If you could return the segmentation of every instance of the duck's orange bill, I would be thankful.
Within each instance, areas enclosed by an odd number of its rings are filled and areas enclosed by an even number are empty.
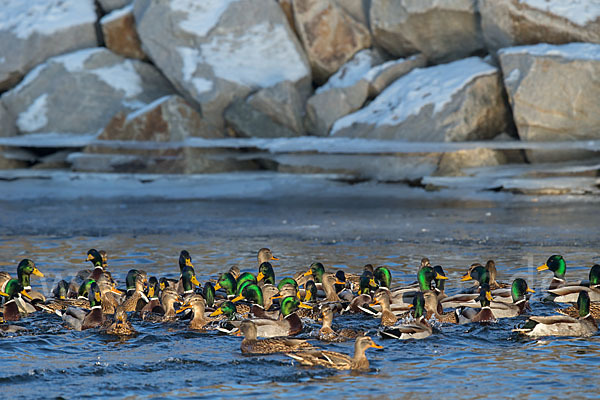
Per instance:
[[[279,299],[283,297],[283,295],[279,294],[275,296],[270,297],[272,298],[270,299]],[[298,297],[300,298],[299,294]]]
[[[261,281],[265,276],[263,272],[261,270],[257,276],[257,282]]]
[[[192,265],[191,258],[190,260],[189,258],[185,260],[185,265],[191,267],[193,267],[193,263]]]
[[[276,257],[272,255],[271,260],[274,260],[279,261],[279,258]]]
[[[531,289],[532,288],[527,288],[526,291],[531,293],[535,293],[535,290]]]
[[[308,276],[312,275],[312,270],[309,270],[302,275],[304,276]]]
[[[86,260],[84,261],[91,261],[95,258],[91,255],[93,254],[88,254]]]
[[[111,292],[115,293],[116,294],[122,295],[123,293],[123,292],[115,288],[111,288],[110,291]]]
[[[377,344],[373,342],[371,345],[371,347],[378,349],[383,349],[383,346],[379,345],[377,345]]]
[[[33,298],[28,294],[26,290],[22,290],[20,293],[31,300],[33,300]]]
[[[191,308],[191,306],[192,305],[188,304],[186,305],[185,305],[180,308],[176,311],[176,314],[178,314],[186,310],[187,309]]]
[[[218,282],[214,287],[215,291],[221,289],[222,287]]]
[[[32,272],[32,274],[33,274],[40,277],[44,277],[44,274],[35,267],[34,268]]]
[[[547,270],[550,268],[546,265],[548,264],[544,264],[542,265],[537,267],[537,271],[542,271]]]
[[[240,295],[231,300],[232,302],[236,302],[244,299],[244,296],[240,294]]]
[[[192,283],[198,286],[200,286],[200,284],[195,275],[194,274],[190,280]]]
[[[344,285],[345,285],[345,282],[342,282],[338,279],[336,279],[335,284]],[[373,282],[372,285],[376,285],[375,284],[374,280],[371,281]]]
[[[307,305],[303,303],[300,303],[299,306],[300,308],[311,309],[312,311],[313,307],[308,305]]]
[[[461,281],[468,281],[473,279],[470,275],[469,271],[468,273],[464,275],[461,279]]]

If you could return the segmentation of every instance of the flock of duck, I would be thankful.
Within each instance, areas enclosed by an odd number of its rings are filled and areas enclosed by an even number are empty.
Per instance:
[[[441,266],[432,266],[427,258],[421,260],[415,283],[392,287],[392,274],[386,266],[365,265],[361,274],[327,273],[322,263],[316,261],[307,270],[276,282],[272,261],[278,260],[268,248],[258,251],[258,273],[241,272],[236,265],[203,285],[197,280],[189,251],[181,251],[179,259],[180,279],[148,277],[145,271],[133,269],[126,276],[124,290],[119,290],[108,269],[106,252],[90,249],[86,256],[94,268],[80,271],[70,282],[63,280],[58,283],[49,299],[30,287],[31,275],[43,277],[33,261],[24,258],[18,265],[16,279],[6,272],[0,272],[0,295],[3,299],[0,331],[11,332],[27,329],[19,325],[9,325],[6,321],[16,321],[30,313],[42,311],[58,315],[67,327],[78,330],[95,328],[108,334],[127,336],[136,332],[128,318],[132,314],[146,321],[166,324],[189,318],[189,329],[204,331],[212,330],[244,337],[240,347],[243,354],[259,354],[284,353],[303,365],[343,369],[369,369],[365,351],[370,348],[382,349],[364,332],[348,328],[333,329],[334,314],[354,313],[381,319],[377,333],[381,338],[408,339],[422,339],[431,335],[443,324],[493,323],[500,318],[513,318],[529,311],[528,300],[533,290],[519,277],[509,285],[496,281],[496,264],[491,260],[484,265],[475,262],[461,279],[476,282],[468,291],[450,297],[445,294],[446,274]],[[552,255],[537,271],[549,270],[554,273],[545,301],[576,304],[557,311],[561,314],[552,316],[532,316],[514,332],[530,336],[590,336],[599,330],[595,320],[600,312],[600,307],[590,302],[600,302],[600,265],[594,265],[589,271],[589,281],[570,283],[565,282],[566,263],[561,255]],[[355,341],[354,356],[350,356],[316,347],[307,340],[292,337],[303,331],[307,322],[323,321],[316,337],[323,342]]]

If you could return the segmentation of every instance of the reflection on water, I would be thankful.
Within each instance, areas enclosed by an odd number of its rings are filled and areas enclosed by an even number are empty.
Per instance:
[[[378,340],[386,349],[368,352],[372,368],[367,374],[303,368],[281,355],[246,357],[239,353],[240,338],[186,331],[185,323],[161,326],[133,319],[139,335],[124,341],[90,331],[78,332],[62,330],[59,316],[37,313],[19,322],[30,330],[25,335],[0,337],[0,391],[9,398],[63,397],[68,398],[154,398],[177,397],[209,398],[248,395],[257,397],[301,399],[314,398],[329,393],[358,398],[414,398],[443,396],[468,398],[511,397],[545,398],[552,396],[596,397],[597,385],[594,374],[600,363],[599,337],[534,341],[517,338],[510,330],[523,320],[505,320],[490,326],[444,326],[439,333],[425,340],[403,342]],[[89,247],[109,250],[109,270],[122,281],[129,268],[145,269],[150,275],[175,277],[179,275],[177,260],[180,249],[190,250],[199,280],[211,278],[235,263],[243,270],[256,272],[255,254],[259,247],[268,246],[281,259],[276,266],[277,279],[306,268],[314,260],[323,261],[327,267],[358,271],[367,263],[391,265],[394,282],[413,282],[419,258],[427,255],[434,263],[443,265],[450,279],[447,285],[450,294],[466,287],[459,279],[471,262],[495,258],[501,282],[524,276],[536,290],[548,286],[551,275],[534,271],[552,253],[563,253],[568,260],[568,281],[586,279],[589,264],[598,261],[597,249],[585,226],[563,223],[558,234],[547,225],[564,217],[558,209],[531,209],[509,222],[501,218],[515,213],[510,208],[492,209],[495,219],[488,224],[487,209],[463,210],[372,210],[343,216],[325,208],[302,216],[282,216],[283,211],[270,208],[268,214],[249,217],[234,216],[206,234],[187,229],[137,234],[135,225],[124,233],[109,231],[105,236],[63,234],[57,224],[49,235],[4,236],[0,241],[0,269],[14,273],[18,260],[27,257],[34,259],[46,278],[32,277],[33,287],[48,293],[54,283],[87,266],[84,260]],[[362,316],[341,316],[334,323],[375,329],[378,321]],[[533,313],[550,314],[554,307],[535,301],[532,305]],[[352,343],[328,344],[328,349],[352,353]],[[272,225],[271,233],[254,225]],[[325,230],[326,221],[337,223]],[[316,326],[307,326],[307,337]],[[372,220],[375,212],[382,218]],[[309,228],[320,224],[321,230]],[[536,300],[544,295],[538,291]]]

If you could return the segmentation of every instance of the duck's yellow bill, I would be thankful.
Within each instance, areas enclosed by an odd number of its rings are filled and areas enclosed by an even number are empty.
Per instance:
[[[415,306],[413,304],[409,304],[408,307],[409,308],[411,308]]]
[[[494,300],[491,294],[492,293],[488,291],[485,295],[487,300],[492,301]]]
[[[0,291],[0,296],[9,297],[9,295],[7,293]]]
[[[261,270],[257,276],[257,282],[261,281],[265,276],[263,272]]]
[[[198,286],[200,286],[200,284],[195,275],[193,275],[190,281],[194,284]]]
[[[537,267],[537,271],[542,271],[547,270],[550,268],[546,265],[548,264],[545,264]]]
[[[163,290],[164,290],[166,286],[164,282],[162,282],[158,285],[160,285],[160,289]]]
[[[436,275],[435,279],[447,280],[448,279],[447,277],[442,275],[438,273],[436,273]]]
[[[309,270],[302,275],[304,276],[308,276],[312,275],[312,270]]]
[[[377,286],[377,285],[373,278],[371,278],[369,282],[369,285],[372,286]]]
[[[40,277],[44,277],[44,274],[35,267],[34,268],[32,272],[32,274],[33,274]]]
[[[88,254],[86,260],[84,261],[92,261],[94,258],[92,254]]]
[[[178,314],[192,307],[190,306],[192,305],[187,304],[185,305],[184,305],[176,311],[176,314]]]
[[[308,305],[307,305],[303,303],[300,303],[299,306],[300,308],[311,309],[312,311],[313,307]]]
[[[304,300],[306,302],[310,301],[312,298],[312,293],[310,291],[306,291],[306,294]]]
[[[301,295],[299,291],[296,292],[296,297],[299,299],[301,299]],[[271,297],[274,298],[280,298],[278,297]]]
[[[23,289],[20,293],[31,300],[33,300],[33,298],[29,295],[25,289]]]
[[[535,290],[531,289],[532,288],[527,288],[526,291],[531,293],[535,293]]]
[[[274,256],[273,257],[272,255],[271,260],[274,260],[279,261],[279,258],[278,258]]]
[[[277,294],[279,295],[272,296],[271,299],[279,299],[283,297],[283,295],[281,294]],[[298,297],[300,298],[299,294]]]
[[[191,259],[190,260],[189,258],[185,260],[185,265],[190,267],[194,267],[193,266]]]
[[[461,279],[461,281],[468,281],[473,279],[470,275],[470,273],[468,273],[464,275]]]
[[[370,306],[371,307],[377,306],[377,302],[373,303],[368,305]]]
[[[236,302],[244,299],[244,296],[240,294],[240,295],[231,300],[232,302]]]
[[[214,287],[215,291],[221,289],[222,287],[218,282]]]
[[[208,315],[211,317],[215,317],[219,315],[223,314],[223,312],[221,308],[220,307],[215,310],[215,311]]]

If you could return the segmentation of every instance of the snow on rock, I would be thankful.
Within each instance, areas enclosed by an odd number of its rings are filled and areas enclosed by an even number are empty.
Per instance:
[[[534,44],[543,42],[555,44],[562,44],[572,42],[585,42],[600,43],[600,0],[478,0],[484,39],[486,46],[492,50],[523,44]]]
[[[335,136],[361,137],[418,141],[455,141],[485,139],[491,138],[502,131],[508,118],[506,107],[502,99],[502,91],[498,70],[477,57],[473,57],[428,68],[415,69],[397,80],[385,90],[366,107],[335,122],[330,133]]]
[[[391,54],[400,57],[404,57],[421,51],[429,60],[440,61],[448,61],[467,56],[483,47],[477,15],[476,0],[379,0],[372,2],[370,14],[370,24],[375,42]]]
[[[556,45],[542,44],[530,46],[522,46],[504,49],[499,52],[501,66],[505,76],[505,85],[513,111],[514,120],[521,140],[528,141],[556,141],[600,139],[600,75],[600,44],[580,43],[571,43],[564,45]],[[572,159],[579,157],[582,153],[577,151],[529,151],[528,156],[531,161],[546,161]]]
[[[132,110],[131,105],[144,105],[161,96],[172,93],[171,86],[154,67],[142,62],[121,57],[104,48],[83,49],[76,52],[51,58],[25,78],[19,86],[3,94],[0,99],[10,115],[14,118],[20,133],[48,132],[93,134],[105,126],[115,113],[121,110]]]
[[[322,86],[317,89],[315,95],[308,99],[306,107],[308,129],[315,135],[326,136],[335,121],[344,116],[359,109],[369,97],[375,97],[388,85],[395,80],[415,68],[424,66],[427,60],[421,55],[382,63],[384,59],[380,52],[368,49],[360,51],[349,62],[345,64]]]
[[[96,19],[94,0],[0,0],[0,55],[11,55],[0,62],[0,90],[8,89],[16,83],[30,70],[38,64],[52,56],[83,48],[97,46],[97,40],[94,26]]]
[[[192,0],[177,0],[169,2],[157,2],[149,0],[135,0],[134,13],[143,48],[157,66],[188,100],[201,106],[204,117],[218,127],[223,127],[223,110],[236,99],[244,98],[253,91],[285,81],[293,82],[302,92],[309,92],[311,78],[308,63],[299,43],[290,28],[282,11],[276,2],[268,0],[211,0],[199,2]]]

